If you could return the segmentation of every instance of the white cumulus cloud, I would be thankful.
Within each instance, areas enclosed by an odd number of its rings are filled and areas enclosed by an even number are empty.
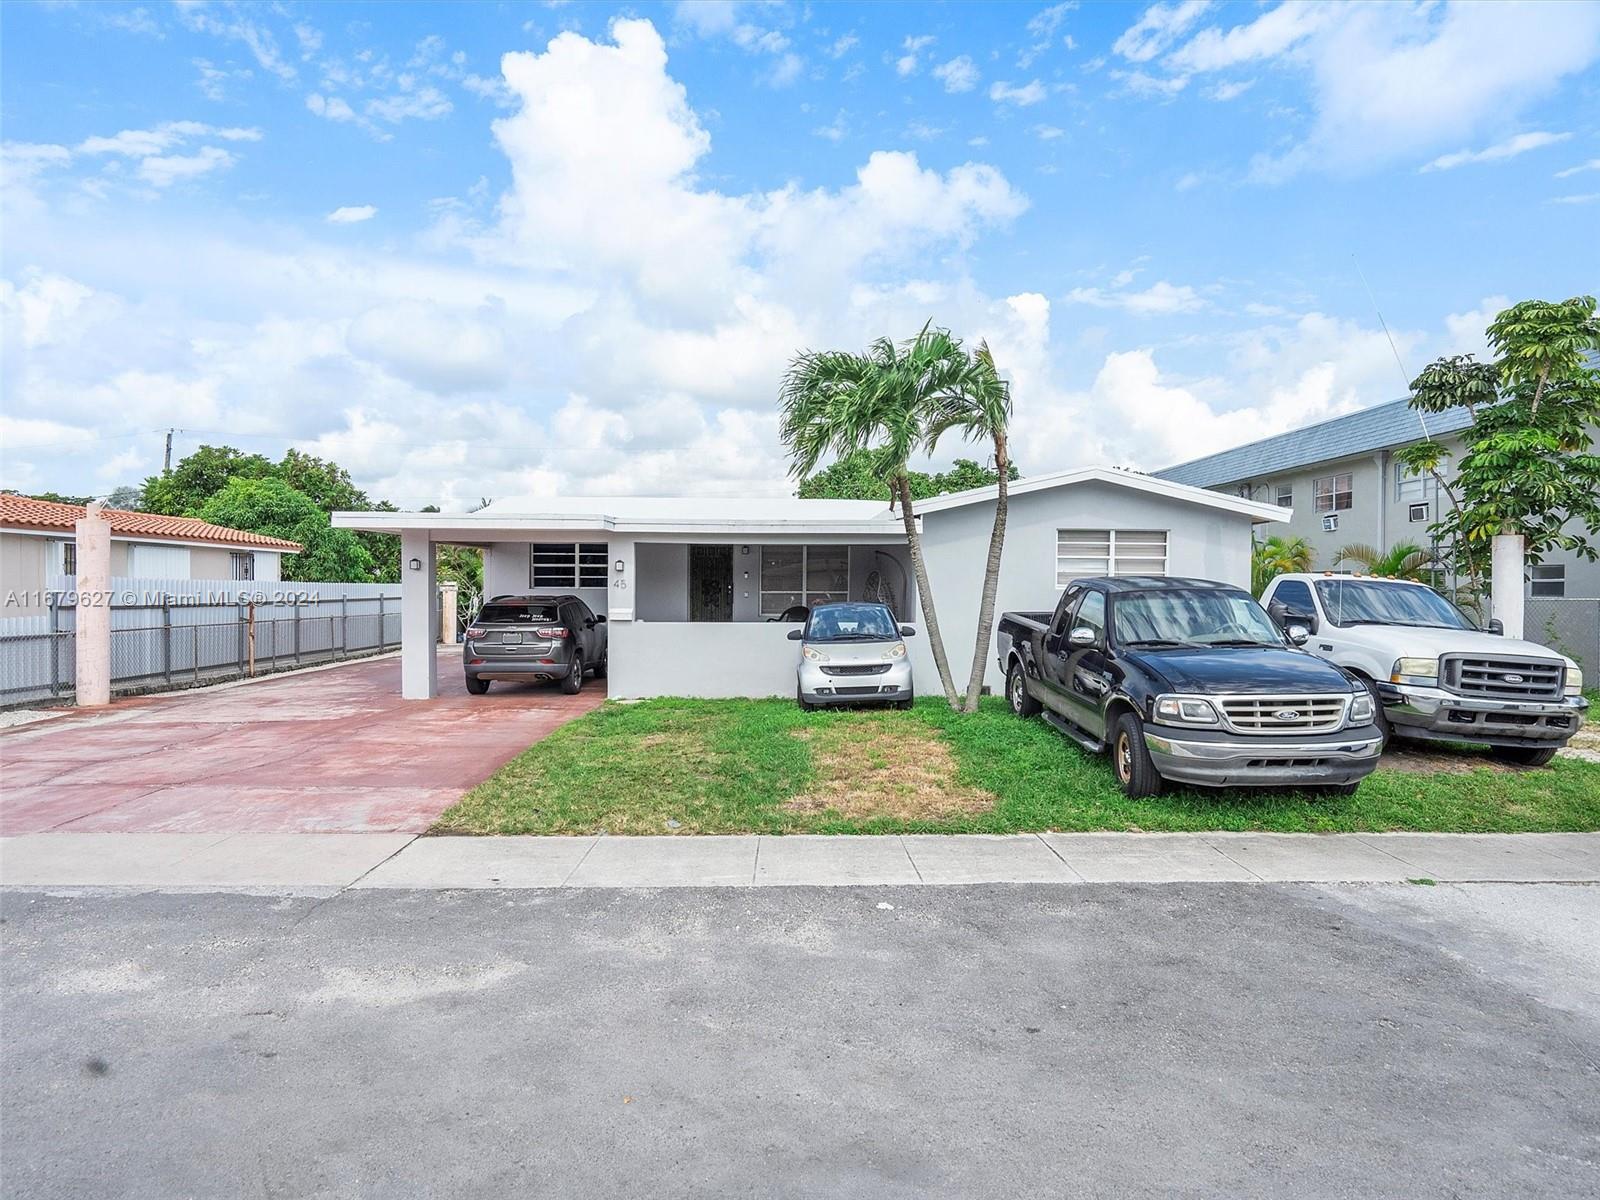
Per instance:
[[[340,206],[328,214],[325,219],[328,223],[337,224],[349,224],[367,221],[376,215],[377,209],[374,205],[361,205],[359,206]]]

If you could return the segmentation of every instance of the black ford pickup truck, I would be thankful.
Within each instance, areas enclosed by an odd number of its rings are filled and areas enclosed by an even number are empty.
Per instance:
[[[1092,753],[1111,749],[1117,778],[1129,797],[1155,796],[1167,781],[1206,785],[1317,786],[1348,793],[1376,767],[1383,745],[1369,694],[1359,679],[1296,647],[1306,639],[1305,629],[1280,630],[1248,592],[1219,582],[1171,577],[1102,577],[1073,580],[1053,612],[1006,612],[1000,620],[998,644],[1011,709],[1022,718],[1039,714]]]

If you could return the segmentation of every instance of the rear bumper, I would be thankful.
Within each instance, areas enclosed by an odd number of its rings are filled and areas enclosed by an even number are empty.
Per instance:
[[[558,653],[547,652],[525,657],[506,657],[474,652],[470,649],[464,654],[463,667],[465,675],[470,678],[507,681],[536,682],[560,680],[571,675],[573,662],[565,649]]]
[[[1377,687],[1394,735],[1422,740],[1463,741],[1495,746],[1522,747],[1546,747],[1564,745],[1581,727],[1590,702],[1581,696],[1548,701],[1507,701],[1469,698],[1440,689],[1380,682]]]
[[[1329,734],[1282,739],[1242,737],[1229,733],[1151,725],[1145,728],[1145,742],[1157,772],[1170,781],[1211,786],[1235,785],[1260,786],[1334,785],[1355,782],[1374,771],[1382,752],[1382,734],[1372,724]]]

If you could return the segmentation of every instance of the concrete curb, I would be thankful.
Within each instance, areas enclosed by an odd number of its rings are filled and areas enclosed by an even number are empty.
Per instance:
[[[226,834],[46,833],[0,839],[0,885],[12,888],[124,888],[159,891],[268,891],[324,895],[348,889],[493,889],[957,885],[962,884],[1195,883],[1600,882],[1600,833],[1487,834],[1061,833],[1002,835],[635,837],[417,837],[407,834]]]

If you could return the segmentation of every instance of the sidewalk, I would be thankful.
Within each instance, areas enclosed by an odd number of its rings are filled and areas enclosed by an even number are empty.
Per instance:
[[[1600,882],[1600,833],[1494,834],[1433,834],[1111,833],[1016,835],[633,837],[416,837],[405,833],[321,834],[53,833],[0,838],[0,885],[37,888],[110,887],[160,891],[241,890],[327,894],[347,889],[616,888],[1143,882],[1477,882]]]

